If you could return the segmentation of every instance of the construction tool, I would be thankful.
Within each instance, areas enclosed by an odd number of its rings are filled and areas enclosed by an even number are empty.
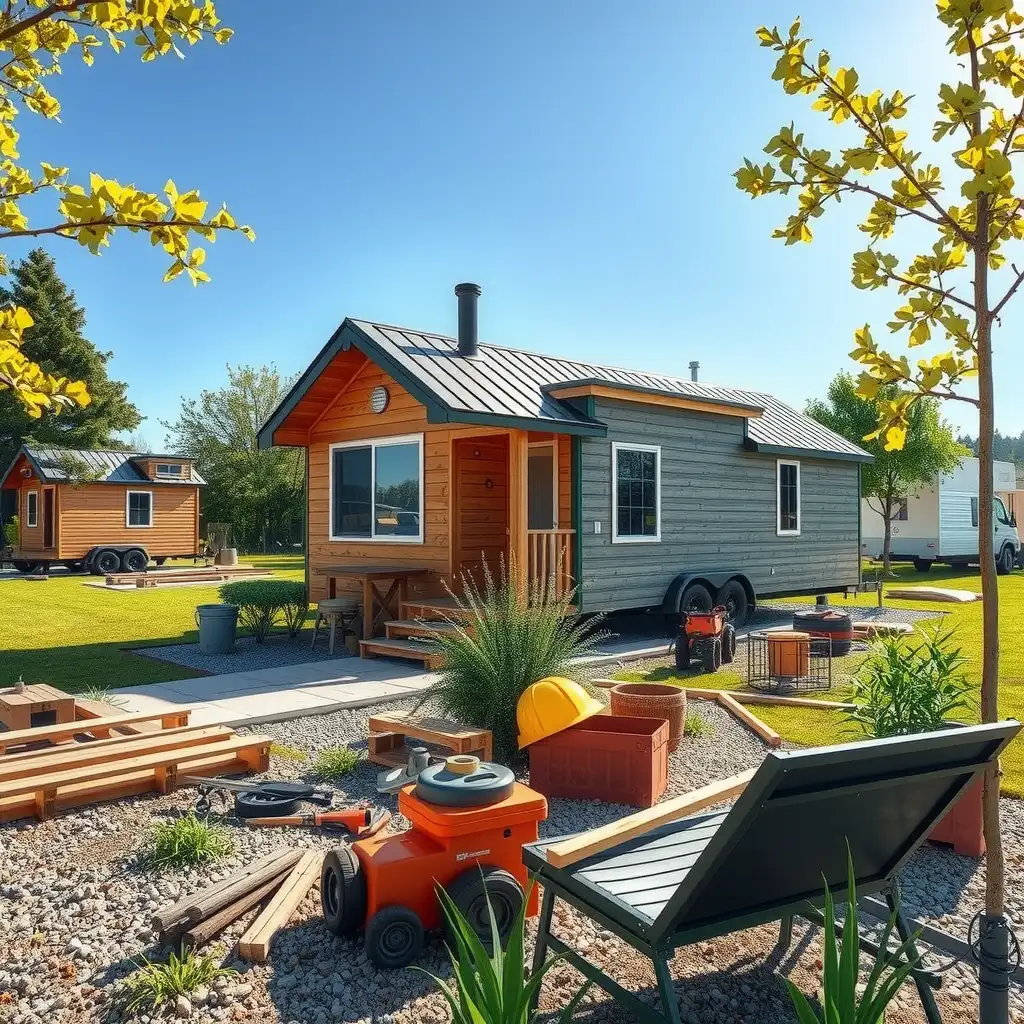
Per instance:
[[[197,813],[207,814],[212,810],[211,797],[212,792],[235,793],[235,814],[241,818],[288,815],[296,811],[300,802],[308,802],[330,809],[334,801],[334,794],[331,790],[318,789],[308,784],[299,782],[270,780],[257,783],[251,783],[197,776],[186,776],[181,779],[181,785],[197,786],[199,793],[196,806]]]
[[[254,827],[287,826],[323,827],[347,831],[354,834],[358,839],[367,838],[374,835],[387,825],[391,818],[390,810],[383,808],[356,807],[339,810],[306,814],[247,819],[247,824]]]

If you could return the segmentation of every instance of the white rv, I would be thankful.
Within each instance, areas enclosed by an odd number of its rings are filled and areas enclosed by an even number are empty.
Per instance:
[[[919,571],[927,571],[933,562],[962,565],[979,562],[979,463],[977,458],[964,458],[956,469],[901,499],[891,524],[892,561],[912,562]],[[994,500],[994,547],[999,573],[1011,572],[1021,550],[1014,514],[1008,510],[1003,500],[997,496]],[[862,499],[861,536],[862,555],[876,558],[881,556],[884,524],[877,499]],[[1015,466],[1010,462],[993,462],[995,493],[1008,493],[1016,488]]]

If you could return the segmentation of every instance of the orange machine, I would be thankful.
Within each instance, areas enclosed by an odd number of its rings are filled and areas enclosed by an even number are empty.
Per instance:
[[[424,931],[444,925],[435,886],[442,885],[485,942],[491,940],[487,904],[488,897],[504,940],[522,906],[529,878],[522,862],[522,845],[538,840],[538,825],[547,815],[546,797],[519,783],[512,783],[510,792],[483,806],[447,806],[425,800],[426,790],[413,784],[399,792],[398,810],[413,823],[405,833],[368,838],[330,852],[325,859],[321,882],[322,908],[326,924],[335,934],[351,936],[364,927],[367,958],[379,968],[400,968],[412,963],[422,948]],[[537,914],[537,893],[531,890],[526,913]]]

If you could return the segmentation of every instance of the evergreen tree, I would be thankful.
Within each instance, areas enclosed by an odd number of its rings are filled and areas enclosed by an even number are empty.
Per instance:
[[[73,405],[64,409],[60,415],[32,419],[12,390],[0,390],[0,463],[6,464],[23,441],[74,448],[124,447],[113,438],[117,432],[135,430],[143,417],[126,396],[126,383],[108,378],[106,365],[113,353],[100,351],[82,335],[86,324],[85,310],[77,304],[74,294],[59,277],[53,260],[45,250],[37,247],[13,268],[9,287],[0,287],[0,304],[13,303],[29,310],[35,324],[25,332],[22,351],[29,359],[46,367],[53,376],[88,381],[92,402],[84,407]]]

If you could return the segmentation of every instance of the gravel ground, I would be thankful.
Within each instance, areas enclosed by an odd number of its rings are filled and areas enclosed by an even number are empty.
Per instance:
[[[153,817],[174,815],[190,806],[193,794],[186,791],[169,796],[147,796],[72,812],[50,822],[0,825],[0,1020],[21,1024],[147,1021],[120,1011],[120,983],[140,956],[161,957],[148,924],[151,911],[203,886],[282,844],[330,847],[332,840],[313,831],[242,829],[227,817],[237,851],[215,870],[170,871],[154,875],[138,866],[137,855]],[[335,938],[322,926],[315,889],[276,943],[267,965],[248,965],[234,958],[234,944],[252,913],[223,934],[213,952],[240,973],[176,1008],[183,1017],[202,1024],[218,1021],[317,1024],[339,1021],[364,1024],[441,1024],[451,1017],[427,976],[414,971],[379,973],[365,960],[359,943]],[[676,954],[672,971],[686,1024],[791,1024],[796,1020],[776,972],[784,973],[808,992],[817,988],[820,931],[797,926],[794,947],[783,960],[773,953],[776,929],[766,926],[688,947]],[[908,867],[903,881],[907,908],[960,935],[981,902],[984,867],[942,848],[926,846]],[[695,708],[716,727],[713,734],[686,738],[670,759],[670,795],[758,764],[765,752],[759,741],[717,706],[695,701]],[[656,1002],[649,964],[622,943],[564,905],[558,905],[555,931],[647,1001]],[[280,744],[311,753],[331,745],[366,750],[366,709],[273,724],[264,728]],[[621,806],[553,799],[541,835],[551,836],[607,823],[632,810]],[[1024,804],[1005,799],[1009,912],[1024,922]],[[950,970],[940,999],[946,1024],[976,1021],[977,988],[967,967]],[[581,982],[574,969],[559,964],[546,980],[541,1008],[553,1015]],[[394,802],[375,793],[376,767],[365,761],[338,787],[346,799]],[[631,1019],[600,990],[593,990],[576,1015],[576,1021],[617,1022]],[[913,989],[907,989],[888,1024],[911,1024],[924,1020]],[[434,938],[419,965],[444,977],[448,972],[443,946]],[[301,777],[304,762],[274,755],[271,771],[278,777]],[[1014,987],[1014,1020],[1024,1020],[1024,992]],[[375,708],[374,712],[406,706],[398,703]],[[392,829],[406,825],[396,814]]]

